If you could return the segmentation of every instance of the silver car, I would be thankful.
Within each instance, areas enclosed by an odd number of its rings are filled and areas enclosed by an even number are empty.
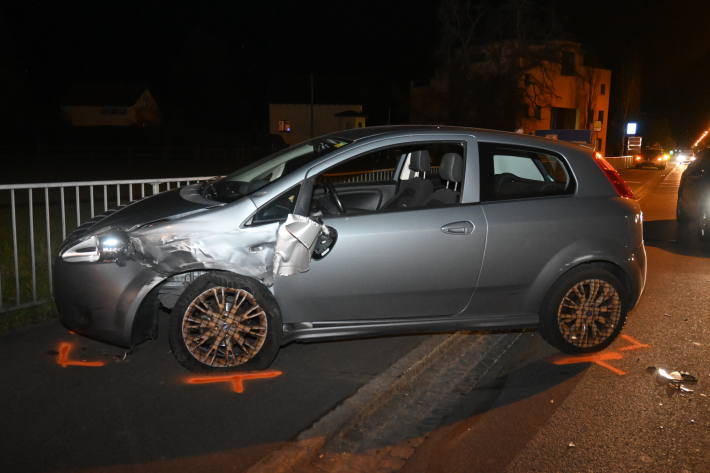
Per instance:
[[[159,316],[169,310],[169,341],[176,360],[193,371],[220,371],[267,368],[282,345],[293,342],[466,329],[513,329],[537,327],[547,341],[567,354],[600,350],[613,342],[642,292],[647,271],[640,209],[627,185],[604,159],[581,147],[520,134],[465,128],[430,126],[396,126],[355,129],[333,133],[285,149],[219,179],[146,198],[87,222],[70,235],[61,247],[55,263],[54,292],[63,323],[77,332],[128,348],[156,336]]]

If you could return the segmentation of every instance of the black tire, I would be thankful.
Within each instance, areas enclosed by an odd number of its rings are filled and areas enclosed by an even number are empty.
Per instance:
[[[584,353],[602,350],[612,343],[622,329],[627,316],[628,298],[625,286],[606,264],[589,264],[572,269],[558,280],[548,293],[542,307],[539,331],[543,338],[553,346],[566,353]]]
[[[211,272],[200,277],[187,287],[176,303],[171,313],[169,340],[172,351],[177,361],[190,370],[198,372],[223,372],[265,369],[272,363],[280,347],[281,329],[281,319],[277,303],[267,289],[254,279],[227,273]]]
[[[682,203],[679,197],[677,202],[676,213],[676,221],[677,219],[676,229],[677,233],[676,240],[681,243],[686,243],[694,236],[689,219],[689,218],[682,208]]]

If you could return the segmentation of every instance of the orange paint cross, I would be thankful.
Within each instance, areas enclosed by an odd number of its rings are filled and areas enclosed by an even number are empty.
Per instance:
[[[186,382],[189,384],[201,384],[227,382],[231,383],[233,392],[242,393],[244,392],[244,381],[252,379],[261,379],[274,378],[280,376],[282,371],[273,371],[247,372],[230,375],[220,376],[197,377],[187,378]]]
[[[642,343],[632,337],[628,335],[623,334],[619,336],[633,344],[620,348],[619,351],[628,351],[643,348],[650,348],[650,345]]]
[[[624,358],[623,354],[618,352],[634,350],[644,348],[650,348],[650,345],[642,343],[628,335],[622,334],[620,336],[632,344],[619,348],[618,351],[605,351],[595,354],[556,358],[552,360],[553,364],[558,365],[562,365],[582,363],[594,363],[608,369],[622,377],[626,372],[617,368],[606,362],[609,360],[619,360]]]
[[[605,362],[608,360],[618,360],[623,359],[623,354],[612,351],[610,352],[603,352],[590,355],[566,357],[567,358],[559,358],[552,361],[556,365],[562,365],[582,363],[594,363],[610,370],[619,375],[625,375],[625,372]]]
[[[101,361],[75,361],[69,359],[69,355],[73,347],[71,343],[66,342],[62,342],[59,346],[58,354],[57,359],[57,364],[63,367],[72,366],[95,367],[100,367],[105,365],[105,362]]]

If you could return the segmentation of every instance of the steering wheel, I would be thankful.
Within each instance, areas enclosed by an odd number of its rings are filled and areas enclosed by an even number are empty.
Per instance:
[[[327,181],[321,183],[321,184],[329,195],[332,201],[335,205],[339,213],[345,213],[345,209],[339,196],[332,183]]]

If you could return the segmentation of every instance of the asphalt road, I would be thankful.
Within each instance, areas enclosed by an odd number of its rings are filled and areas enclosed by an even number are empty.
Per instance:
[[[710,471],[710,296],[710,249],[695,244],[682,245],[675,241],[675,202],[681,168],[672,168],[662,172],[646,169],[624,171],[624,176],[640,198],[645,217],[645,238],[649,264],[647,284],[641,302],[632,313],[623,333],[627,338],[618,339],[595,364],[571,357],[562,359],[534,334],[525,335],[491,373],[452,410],[445,422],[428,434],[403,468],[406,473],[432,472],[654,472],[697,473]],[[648,370],[649,366],[688,371],[700,380],[687,386],[695,391],[685,395],[659,384]]]
[[[330,442],[314,460],[298,466],[295,471],[520,472],[619,472],[704,472],[710,470],[710,329],[707,325],[710,290],[710,251],[700,246],[683,246],[675,242],[674,208],[679,169],[672,168],[662,172],[646,169],[623,172],[641,200],[644,211],[649,271],[645,294],[630,318],[622,337],[596,363],[562,358],[534,333],[501,335],[473,334],[471,345],[462,336],[441,351],[454,359],[459,346],[467,358],[456,365],[424,370],[424,374],[395,391],[368,417],[363,412],[340,442]],[[297,435],[313,431],[312,423],[332,418],[368,387],[374,396],[401,375],[391,372],[383,385],[381,376],[434,340],[431,336],[394,337],[343,342],[289,345],[281,353],[272,368],[282,373],[273,378],[246,380],[240,394],[230,382],[189,384],[190,375],[172,359],[165,338],[142,345],[132,354],[74,335],[52,322],[0,337],[0,363],[4,375],[0,390],[3,428],[0,432],[0,471],[46,472],[63,471],[105,472],[246,471],[262,458],[282,451],[284,463],[298,452]],[[686,370],[701,378],[693,394],[681,395],[657,384],[647,365]],[[454,384],[451,369],[459,373]]]
[[[283,372],[279,377],[244,381],[244,393],[236,393],[230,383],[189,384],[187,379],[193,376],[174,361],[165,337],[139,346],[134,353],[126,355],[119,349],[72,334],[54,321],[0,337],[0,362],[3,372],[0,390],[1,421],[0,438],[0,472],[99,471],[115,472],[204,471],[241,471],[303,430],[416,345],[426,336],[397,337],[318,344],[293,344],[283,349],[271,369]],[[77,366],[77,362],[106,363],[102,366]],[[71,344],[69,352],[61,356],[63,342]]]

